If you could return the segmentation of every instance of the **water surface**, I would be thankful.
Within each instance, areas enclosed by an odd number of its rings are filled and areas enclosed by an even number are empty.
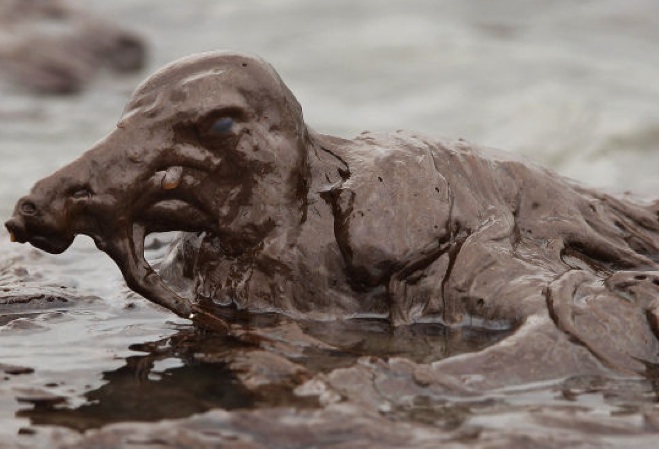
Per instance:
[[[94,0],[79,3],[112,20],[139,31],[152,45],[149,69],[135,77],[101,74],[83,94],[73,97],[37,97],[2,83],[0,107],[0,212],[7,218],[15,202],[35,181],[73,159],[113,128],[131,91],[143,77],[165,63],[192,52],[224,48],[257,53],[274,64],[303,105],[307,122],[318,131],[350,137],[365,129],[385,131],[405,128],[440,137],[459,137],[523,154],[587,184],[617,191],[632,189],[643,195],[659,196],[659,52],[658,4],[651,0],[613,1],[461,0],[353,1],[262,0],[196,1],[153,0],[105,2]],[[280,317],[235,317],[266,340],[238,340],[200,334],[182,320],[152,306],[127,290],[116,267],[85,238],[61,256],[51,256],[25,246],[12,245],[0,234],[0,289],[6,288],[0,316],[0,363],[23,368],[0,370],[0,446],[55,447],[57,441],[76,443],[84,430],[124,421],[151,422],[139,435],[162,432],[173,443],[177,437],[155,424],[162,419],[179,419],[178,426],[196,431],[207,425],[231,430],[239,440],[247,435],[272,435],[272,444],[287,445],[285,436],[269,433],[273,424],[292,417],[277,407],[292,406],[301,411],[296,417],[329,438],[328,426],[336,424],[332,398],[294,393],[307,378],[357,366],[388,379],[395,370],[368,360],[409,359],[421,365],[489,345],[506,335],[478,332],[454,332],[434,325],[392,330],[383,322],[295,323]],[[379,407],[371,421],[355,411],[346,410],[345,436],[374,445],[369,426],[382,429],[380,448],[396,440],[383,427],[418,438],[418,446],[446,437],[456,446],[520,447],[527,442],[562,447],[570,442],[577,447],[653,447],[659,427],[656,386],[652,381],[581,377],[469,397],[412,392],[404,400],[391,396],[369,396]],[[244,384],[246,365],[265,356],[277,353],[278,380],[261,389]],[[23,292],[40,288],[61,289],[76,300],[66,302],[41,298],[24,305],[10,299],[18,281]],[[153,260],[165,254],[162,247],[148,254]],[[240,420],[254,424],[246,434]],[[411,386],[402,380],[397,392]],[[348,393],[359,399],[365,391]],[[387,395],[386,382],[378,394]],[[259,374],[272,380],[273,372]]]

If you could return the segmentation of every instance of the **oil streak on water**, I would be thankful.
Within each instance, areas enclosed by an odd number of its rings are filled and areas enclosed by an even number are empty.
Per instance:
[[[352,440],[368,447],[436,447],[437,443],[458,447],[566,447],[654,447],[659,429],[658,388],[650,381],[582,377],[473,396],[447,385],[423,389],[409,377],[409,363],[426,364],[450,355],[478,349],[502,338],[504,334],[457,334],[435,326],[421,326],[393,331],[379,322],[325,324],[293,323],[280,317],[241,317],[248,336],[244,340],[200,335],[180,319],[156,309],[128,291],[113,263],[84,238],[62,256],[51,256],[25,246],[10,245],[0,233],[0,310],[0,447],[56,447],[68,444],[92,447],[102,439],[132,434],[136,441],[160,442],[160,447],[201,444],[203,435],[217,442],[240,441],[247,447],[302,447],[317,440],[348,446]],[[179,56],[220,47],[257,53],[275,65],[304,107],[307,122],[319,131],[349,136],[364,130],[413,129],[437,136],[462,137],[479,143],[521,152],[587,184],[615,190],[631,189],[646,195],[659,195],[659,101],[658,4],[652,0],[602,1],[479,0],[337,1],[330,2],[249,0],[176,2],[172,0],[114,1],[93,0],[79,3],[140,32],[152,43],[151,71]],[[129,95],[144,75],[100,78],[82,95],[68,98],[32,97],[3,84],[0,106],[0,211],[7,218],[15,202],[35,181],[69,161],[112,129]],[[47,288],[76,300],[67,302],[37,298],[28,305],[11,300],[17,284],[23,292]],[[84,438],[77,432],[123,421],[149,421],[146,426],[107,428]],[[164,247],[149,253],[152,260],[164,256]],[[181,419],[175,423],[157,424],[160,419]],[[336,392],[352,400],[342,403]]]

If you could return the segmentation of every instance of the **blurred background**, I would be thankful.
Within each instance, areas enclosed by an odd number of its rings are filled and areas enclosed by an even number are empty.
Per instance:
[[[301,0],[143,0],[87,1],[0,0],[5,16],[0,26],[0,121],[0,211],[7,217],[16,199],[29,190],[33,182],[73,159],[113,128],[133,88],[151,72],[174,59],[195,52],[217,49],[232,49],[258,54],[273,64],[303,105],[307,123],[317,131],[350,137],[365,129],[383,131],[405,128],[439,137],[460,138],[520,153],[585,183],[615,191],[630,189],[641,194],[659,195],[659,138],[659,2],[652,0],[418,0],[393,1],[369,0],[335,0],[328,2]],[[103,61],[110,50],[112,36],[125,44],[125,36],[144,46],[128,48],[128,61]],[[74,79],[71,85],[59,85],[48,77],[64,67]],[[76,41],[95,46],[96,59],[80,56]],[[29,5],[52,5],[48,14],[26,14]],[[79,12],[68,15],[69,6]],[[16,65],[20,70],[2,70]]]
[[[438,137],[459,138],[523,154],[585,184],[620,192],[628,189],[659,198],[659,52],[659,2],[655,0],[191,0],[0,0],[0,213],[7,219],[17,198],[27,193],[34,182],[74,159],[115,127],[126,101],[139,82],[162,65],[190,53],[218,49],[232,49],[258,54],[273,64],[302,104],[307,123],[317,131],[350,137],[366,129],[380,131],[408,129]],[[117,267],[88,240],[81,239],[65,254],[53,257],[23,245],[13,245],[0,230],[0,283],[6,295],[3,313],[15,314],[1,327],[0,361],[34,369],[35,375],[16,376],[0,385],[0,442],[19,437],[19,429],[30,424],[30,406],[16,402],[17,391],[28,391],[36,404],[44,398],[65,397],[70,409],[87,402],[83,394],[103,385],[136,355],[132,345],[162,339],[178,332],[175,318],[129,293]],[[50,285],[87,298],[51,312],[38,310],[28,317],[12,309],[12,290],[24,296]],[[498,420],[505,427],[520,414]],[[608,409],[589,397],[587,405]],[[530,418],[529,428],[537,428],[537,419]],[[536,401],[556,396],[548,391]],[[170,358],[177,370],[182,360]],[[597,420],[605,414],[596,409]],[[628,415],[640,422],[640,415]]]

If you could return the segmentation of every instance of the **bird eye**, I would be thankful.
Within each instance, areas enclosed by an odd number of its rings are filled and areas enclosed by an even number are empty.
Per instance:
[[[71,195],[72,198],[76,199],[80,199],[89,198],[91,195],[90,189],[82,187],[84,188],[79,188],[74,191]]]
[[[209,131],[215,134],[225,134],[231,131],[232,126],[233,128],[234,120],[229,117],[223,117],[218,119],[210,126]]]
[[[33,202],[29,201],[26,201],[21,204],[20,208],[22,214],[27,216],[31,216],[36,214],[36,206]]]

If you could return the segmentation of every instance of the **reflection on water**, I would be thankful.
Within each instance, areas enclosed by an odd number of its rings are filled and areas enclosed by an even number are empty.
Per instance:
[[[364,355],[379,358],[404,357],[427,363],[461,351],[476,350],[504,337],[500,334],[472,329],[461,333],[437,326],[415,326],[393,330],[386,323],[368,320],[343,323],[304,323],[300,326],[280,316],[264,315],[250,318],[243,316],[244,321],[251,321],[239,338],[216,335],[183,326],[172,336],[157,341],[132,345],[131,350],[141,353],[124,358],[122,367],[103,373],[103,384],[86,392],[81,405],[71,406],[65,397],[31,396],[16,413],[18,419],[28,419],[31,427],[23,427],[21,432],[26,439],[42,425],[61,426],[81,431],[125,421],[150,422],[188,417],[220,410],[250,413],[275,408],[286,423],[298,422],[301,428],[320,426],[314,434],[323,441],[331,441],[332,424],[332,416],[306,421],[304,410],[322,412],[327,405],[321,396],[302,394],[299,388],[311,379],[330,379],[337,373],[366,367],[373,378],[381,377],[379,393],[390,398],[387,406],[380,405],[377,414],[383,420],[372,429],[362,423],[352,428],[349,408],[341,428],[344,433],[340,440],[363,439],[366,434],[373,447],[384,447],[386,432],[376,429],[384,423],[410,423],[426,431],[439,432],[470,446],[489,432],[494,432],[494,438],[513,445],[496,447],[518,447],[516,433],[522,429],[539,439],[546,432],[553,444],[541,447],[564,447],[553,431],[558,430],[570,438],[578,437],[599,447],[600,438],[624,438],[622,442],[637,441],[641,448],[653,438],[659,421],[656,405],[659,399],[659,383],[652,379],[617,379],[598,376],[580,376],[548,384],[530,385],[475,394],[419,389],[419,383],[406,381],[404,372],[383,372],[375,358],[365,362]],[[239,439],[242,432],[258,435],[281,424],[274,416],[247,415],[234,421],[224,421],[228,415],[201,415],[211,429],[227,429]],[[303,369],[266,375],[255,384],[249,380],[266,366],[246,366],[235,360],[259,353],[265,347]],[[274,446],[303,448],[305,440],[291,434],[292,441],[277,442],[285,430],[272,433]],[[135,434],[148,441],[159,440],[143,428]],[[193,419],[180,425],[194,432],[200,431]],[[369,384],[353,386],[364,391],[369,398]],[[174,447],[178,444],[171,435],[163,438]],[[291,350],[300,345],[303,351]],[[639,428],[639,415],[644,418]]]
[[[184,327],[171,337],[154,342],[132,345],[129,349],[146,354],[128,356],[121,368],[103,373],[101,386],[83,394],[84,403],[76,407],[66,405],[66,397],[37,394],[20,399],[32,407],[19,409],[15,416],[29,419],[32,425],[58,425],[80,430],[99,427],[116,422],[135,421],[153,421],[182,418],[214,409],[234,409],[273,406],[318,407],[316,398],[295,395],[291,386],[300,384],[313,373],[329,373],[337,368],[354,366],[362,356],[370,356],[385,359],[391,357],[405,357],[418,362],[429,363],[449,356],[481,349],[505,337],[510,332],[497,332],[472,329],[454,330],[438,325],[416,325],[393,329],[386,321],[364,319],[334,323],[311,322],[301,323],[300,330],[324,344],[306,346],[301,353],[289,355],[290,361],[305,368],[305,372],[296,379],[270,384],[263,390],[248,390],[241,382],[232,363],[238,353],[258,350],[260,342],[273,336],[277,339],[295,340],[277,331],[293,324],[291,320],[277,315],[249,315],[237,313],[233,320],[245,324],[248,333],[241,338],[227,337]]]
[[[176,429],[187,426],[192,434],[202,426],[226,428],[248,448],[253,434],[265,446],[311,447],[319,441],[344,441],[369,447],[436,447],[441,444],[475,447],[655,447],[659,421],[656,381],[585,376],[477,395],[434,383],[424,368],[445,357],[480,349],[505,337],[507,333],[466,330],[459,332],[431,324],[394,329],[382,322],[360,320],[344,323],[296,323],[270,315],[232,317],[245,330],[237,339],[197,334],[167,313],[152,307],[127,290],[116,267],[89,242],[79,239],[69,251],[57,257],[8,243],[6,234],[0,231],[0,447],[53,447],[46,424],[81,430],[129,420],[153,421],[165,418],[185,418],[177,425],[151,426],[162,446],[178,444]],[[368,128],[376,130],[413,129],[437,136],[462,137],[484,144],[521,152],[586,183],[618,190],[628,188],[655,195],[659,186],[659,99],[658,4],[655,0],[603,1],[477,0],[413,0],[397,2],[338,0],[330,2],[246,0],[176,2],[172,0],[84,1],[100,15],[142,33],[152,46],[149,71],[190,52],[222,48],[254,52],[272,62],[299,98],[309,124],[315,129],[348,137]],[[73,159],[113,128],[132,89],[145,75],[122,78],[100,77],[84,95],[70,98],[30,97],[1,84],[0,123],[0,210],[5,217],[36,180]],[[15,292],[67,287],[64,297],[52,291],[39,301],[17,302]],[[363,408],[333,410],[346,398]],[[297,414],[273,407],[289,405],[303,411]],[[212,414],[217,409],[234,411],[235,415]]]
[[[510,335],[513,331],[495,331],[473,328],[453,329],[437,324],[419,324],[394,328],[384,321],[359,319],[346,322],[338,322],[301,323],[301,327],[310,335],[333,346],[341,348],[342,354],[358,357],[368,355],[384,358],[395,357],[405,357],[420,363],[429,363],[451,356],[480,350],[493,344]]]
[[[134,346],[132,350],[147,351],[146,355],[128,356],[123,367],[103,374],[104,385],[84,394],[85,403],[73,409],[53,402],[34,401],[33,408],[19,410],[16,416],[29,419],[33,425],[57,425],[83,430],[121,421],[153,421],[185,417],[217,408],[229,410],[254,406],[254,397],[240,385],[225,364],[194,361],[193,345],[199,350],[200,340],[190,330],[159,342]],[[203,344],[218,343],[214,348],[227,350],[234,346],[221,339],[211,339]],[[171,346],[174,341],[177,347]]]

